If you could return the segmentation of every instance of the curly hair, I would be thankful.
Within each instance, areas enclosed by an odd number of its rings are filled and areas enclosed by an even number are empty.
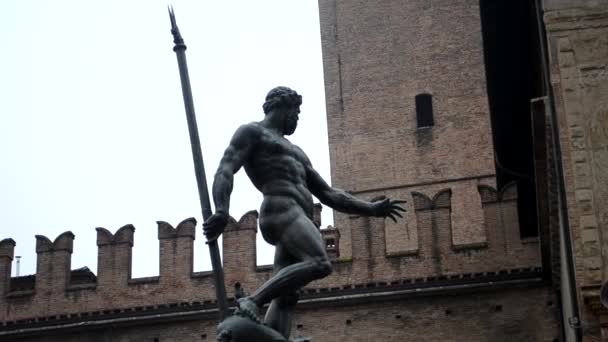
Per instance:
[[[269,91],[265,99],[263,106],[264,113],[267,114],[271,111],[276,108],[283,108],[287,107],[300,106],[302,103],[302,96],[295,91],[288,87],[282,86],[278,86]]]

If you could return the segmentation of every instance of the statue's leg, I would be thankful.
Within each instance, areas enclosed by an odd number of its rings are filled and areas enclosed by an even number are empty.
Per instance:
[[[290,294],[281,296],[272,300],[266,313],[264,324],[265,324],[282,334],[287,339],[289,338],[291,330],[295,307],[297,302],[298,295],[295,292]]]
[[[279,213],[276,221],[271,217],[265,217],[259,221],[271,229],[276,228],[271,226],[278,224],[289,223],[283,227],[278,235],[278,243],[296,262],[284,267],[275,274],[253,294],[249,298],[259,307],[282,295],[287,295],[299,289],[314,280],[323,278],[330,274],[332,269],[318,229],[309,218],[302,213],[294,216],[288,215],[293,213],[290,209],[290,213]],[[281,219],[287,216],[293,217],[287,222]],[[302,212],[300,208],[291,208],[294,210]]]
[[[272,300],[266,313],[264,324],[272,328],[282,334],[287,339],[289,338],[292,322],[294,309],[298,299],[298,294],[294,291],[286,295],[282,295]],[[276,247],[274,265],[275,273],[288,266],[294,263],[295,261],[283,247],[279,242]]]

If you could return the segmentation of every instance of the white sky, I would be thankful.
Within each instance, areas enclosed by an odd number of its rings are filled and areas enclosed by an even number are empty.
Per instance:
[[[195,271],[210,269],[209,257],[200,228],[201,217],[176,60],[174,52],[166,1],[3,0],[0,15],[0,41],[3,47],[0,64],[0,239],[11,237],[17,242],[15,254],[22,256],[20,275],[36,273],[35,234],[43,234],[52,240],[68,229],[75,234],[72,269],[87,266],[96,273],[97,252],[95,227],[104,227],[113,232],[129,222],[136,227],[133,266],[133,277],[158,275],[157,219],[176,225],[183,219],[194,216],[199,222],[195,244]],[[235,129],[242,123],[263,119],[261,106],[268,90],[277,85],[290,86],[304,96],[298,130],[290,139],[306,151],[317,169],[329,182],[329,164],[318,9],[316,0],[173,1],[178,24],[188,47],[187,56],[209,185],[222,153]],[[230,213],[237,219],[248,210],[259,208],[261,197],[250,184],[244,172],[239,172],[236,178]],[[258,264],[272,263],[272,247],[262,247],[263,241],[258,239]],[[323,225],[331,224],[331,210],[324,208]]]

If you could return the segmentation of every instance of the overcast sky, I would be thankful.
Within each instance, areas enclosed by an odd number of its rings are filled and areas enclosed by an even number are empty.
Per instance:
[[[209,257],[200,228],[201,217],[177,66],[170,29],[166,0],[115,1],[3,0],[0,15],[0,41],[3,47],[0,64],[0,239],[11,237],[17,242],[15,254],[22,256],[21,275],[36,273],[35,234],[42,234],[53,240],[64,231],[71,230],[75,235],[72,269],[87,266],[96,273],[97,252],[95,227],[105,227],[113,233],[123,225],[131,223],[136,227],[133,266],[133,277],[158,275],[157,219],[176,225],[192,215],[199,221],[195,243],[195,271],[210,269]],[[277,85],[290,86],[304,96],[298,130],[290,139],[305,150],[320,173],[330,181],[319,22],[317,0],[172,1],[178,24],[188,47],[187,54],[194,99],[209,184],[232,134],[240,124],[264,118],[261,106],[268,90]],[[239,172],[236,178],[230,213],[237,219],[248,210],[258,209],[262,198],[250,184],[244,172]],[[272,249],[258,240],[258,264],[272,263]],[[331,212],[327,207],[323,214],[324,225],[331,224]]]

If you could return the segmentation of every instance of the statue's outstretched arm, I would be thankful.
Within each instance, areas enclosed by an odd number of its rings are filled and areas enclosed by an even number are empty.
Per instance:
[[[390,217],[395,223],[398,217],[403,217],[400,213],[406,211],[399,205],[406,202],[401,200],[392,200],[382,196],[377,198],[371,202],[360,199],[343,190],[330,187],[325,180],[310,165],[307,170],[307,177],[309,189],[322,203],[336,210],[347,213],[360,215],[382,217]]]

